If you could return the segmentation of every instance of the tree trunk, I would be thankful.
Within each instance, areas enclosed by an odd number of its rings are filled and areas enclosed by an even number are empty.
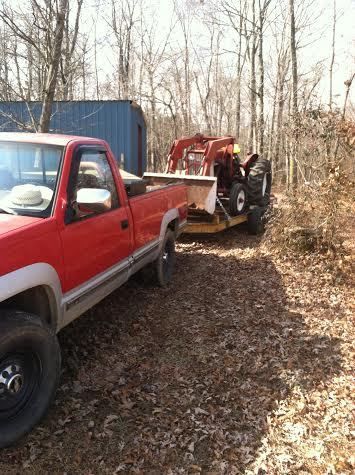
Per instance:
[[[45,85],[43,97],[43,103],[39,126],[39,132],[48,132],[49,130],[53,102],[57,84],[58,72],[61,56],[65,18],[68,7],[68,0],[60,0],[57,12],[57,16],[53,46],[53,51]]]
[[[274,155],[275,165],[278,167],[280,160],[280,153],[282,134],[283,117],[284,101],[284,82],[281,77],[278,83],[278,93],[277,97],[278,97],[277,101],[278,105],[277,112],[276,127],[275,150]]]
[[[342,119],[344,122],[346,111],[347,103],[352,83],[355,77],[355,73],[353,73],[350,79],[344,82],[344,84],[346,87],[346,89],[344,101],[342,113]],[[336,160],[339,146],[340,138],[340,134],[337,135],[337,136],[334,153],[334,163],[336,163]]]
[[[190,132],[191,124],[191,99],[190,95],[191,91],[190,74],[190,68],[189,45],[189,35],[184,24],[182,24],[184,36],[184,44],[185,42],[184,51],[184,101],[186,108],[186,116],[185,129],[187,134],[191,133]]]
[[[333,92],[333,71],[335,56],[335,43],[336,21],[336,0],[334,0],[333,5],[333,19],[332,40],[332,52],[330,65],[329,70],[329,109],[332,110]]]
[[[255,14],[255,0],[252,0],[252,38],[250,54],[250,119],[249,142],[249,151],[255,151],[256,147],[256,100],[257,96],[256,91],[256,69],[255,65],[256,49],[256,37]]]
[[[242,39],[243,21],[243,17],[244,16],[240,15],[239,20],[239,47],[237,59],[237,72],[236,95],[236,137],[239,142],[240,129],[241,121],[241,86],[242,64],[241,58],[242,52]]]
[[[83,0],[77,0],[77,8],[74,27],[74,31],[71,31],[69,21],[69,8],[67,11],[63,35],[64,51],[64,57],[62,63],[63,96],[63,100],[73,100],[73,78],[75,54],[78,39],[81,13],[83,2]],[[95,39],[96,37],[96,22],[95,24]]]
[[[333,5],[333,17],[332,40],[332,48],[331,59],[329,69],[329,111],[332,112],[333,98],[333,70],[335,58],[335,43],[336,21],[336,0],[334,0]],[[332,117],[329,113],[328,120],[328,132],[326,138],[326,158],[329,169],[332,165],[331,152],[331,142],[332,136],[331,132],[330,134]]]
[[[262,7],[260,0],[259,1],[259,44],[258,55],[259,77],[259,89],[258,93],[259,103],[259,109],[258,132],[258,151],[261,155],[264,150],[264,70],[263,47],[263,37],[264,21],[266,10],[268,4],[266,2]]]
[[[274,93],[272,112],[271,123],[269,130],[269,140],[267,152],[267,157],[270,161],[271,163],[273,176],[274,176],[276,161],[275,163],[274,144],[275,143],[274,139],[276,116],[277,97],[278,93],[278,77],[277,80]]]
[[[298,135],[297,131],[298,123],[298,75],[297,60],[295,23],[294,4],[294,0],[289,0],[290,29],[290,42],[291,56],[292,78],[292,110],[294,134],[293,140],[290,148],[289,167],[289,182],[291,187],[297,186],[297,172],[296,168],[297,156],[297,141]]]

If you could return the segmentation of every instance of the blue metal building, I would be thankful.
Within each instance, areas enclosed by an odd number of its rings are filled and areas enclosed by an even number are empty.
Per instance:
[[[126,100],[120,101],[114,100],[112,101],[56,101],[53,106],[50,131],[54,133],[59,133],[100,138],[107,141],[121,166],[127,171],[141,176],[146,169],[147,146],[146,125],[143,112],[139,105],[132,101]],[[7,102],[0,102],[0,132],[24,131],[23,124],[26,125],[27,130],[32,127],[31,115],[38,122],[41,110],[41,103]]]

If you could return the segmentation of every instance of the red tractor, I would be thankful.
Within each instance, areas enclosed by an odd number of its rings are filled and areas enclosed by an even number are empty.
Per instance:
[[[200,181],[202,177],[215,177],[217,182],[216,193],[216,199],[228,199],[229,214],[233,216],[244,213],[247,207],[253,205],[265,207],[270,203],[271,183],[271,167],[269,161],[255,153],[249,154],[245,161],[241,161],[239,156],[240,150],[233,137],[229,136],[221,137],[214,137],[197,134],[191,137],[185,137],[175,140],[169,152],[166,174],[176,174],[181,178],[194,177]]]

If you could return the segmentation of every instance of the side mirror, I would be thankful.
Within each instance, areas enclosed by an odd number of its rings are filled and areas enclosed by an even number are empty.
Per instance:
[[[105,189],[93,188],[81,188],[77,193],[77,203],[80,211],[85,212],[101,213],[107,211],[111,209],[111,192]]]

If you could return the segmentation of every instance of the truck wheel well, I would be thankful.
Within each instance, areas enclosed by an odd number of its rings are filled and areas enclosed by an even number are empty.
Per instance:
[[[174,233],[176,237],[178,233],[179,221],[177,218],[168,223],[168,229],[171,229]]]
[[[0,308],[10,308],[30,313],[40,317],[41,320],[52,328],[55,328],[55,321],[52,304],[50,296],[50,289],[47,289],[46,286],[37,286],[19,293],[0,303]]]

